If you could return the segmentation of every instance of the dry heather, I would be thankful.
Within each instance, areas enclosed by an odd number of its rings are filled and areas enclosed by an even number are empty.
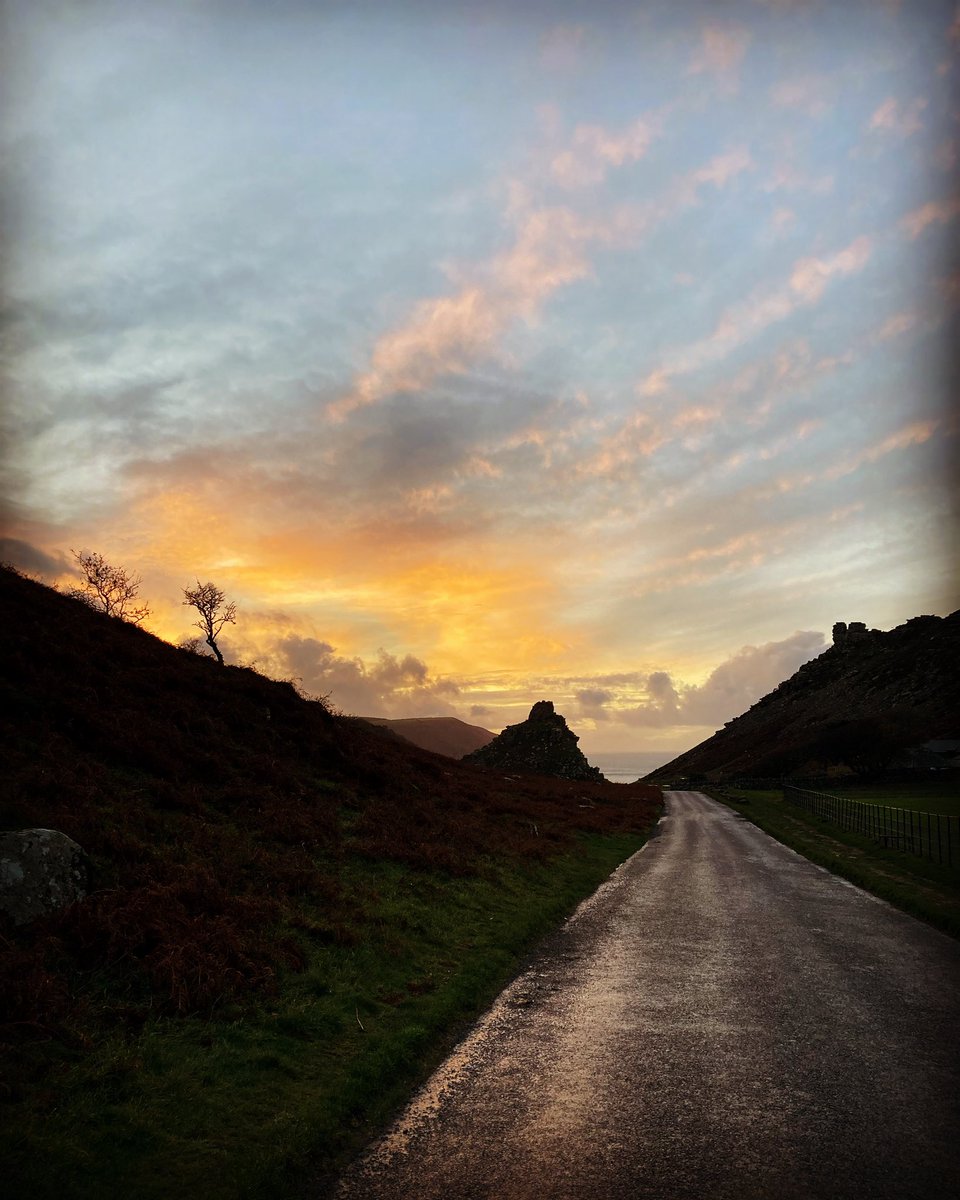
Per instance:
[[[276,988],[279,973],[301,969],[311,942],[350,944],[362,938],[374,904],[343,883],[365,862],[397,861],[413,871],[459,876],[483,874],[495,862],[545,860],[569,848],[581,833],[642,831],[650,825],[660,800],[658,788],[552,780],[487,772],[384,738],[362,722],[335,716],[322,703],[304,700],[292,685],[178,650],[134,626],[112,619],[6,569],[2,571],[0,630],[6,663],[0,737],[5,765],[0,793],[0,828],[51,827],[74,837],[91,857],[92,889],[86,899],[60,915],[26,929],[0,928],[0,1039],[9,1044],[38,1037],[81,1038],[92,1023],[121,1022],[134,1028],[151,1014],[209,1012],[227,1000]]]

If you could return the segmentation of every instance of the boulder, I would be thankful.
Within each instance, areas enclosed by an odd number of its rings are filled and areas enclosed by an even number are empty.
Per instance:
[[[598,768],[591,766],[578,747],[579,737],[571,731],[562,715],[556,713],[552,701],[539,701],[533,705],[527,720],[516,725],[506,727],[500,734],[486,745],[465,756],[462,761],[504,770],[523,770],[570,780],[587,780],[602,781],[603,777]]]
[[[16,926],[50,914],[81,899],[86,895],[87,879],[87,861],[85,853],[77,843],[59,831],[37,828],[0,833],[0,909],[10,917]]]

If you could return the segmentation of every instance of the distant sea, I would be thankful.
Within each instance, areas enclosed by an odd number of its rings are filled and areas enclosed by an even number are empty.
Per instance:
[[[591,765],[598,767],[608,781],[622,783],[631,783],[641,778],[652,771],[676,758],[682,751],[619,752],[587,753],[587,758]]]

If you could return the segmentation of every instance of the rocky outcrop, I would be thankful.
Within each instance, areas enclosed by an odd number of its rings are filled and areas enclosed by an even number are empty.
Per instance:
[[[0,833],[0,909],[10,917],[15,925],[25,924],[40,917],[49,915],[83,898],[86,894],[87,880],[86,856],[80,846],[65,834],[54,830],[39,828]]]
[[[465,757],[464,761],[503,770],[518,770],[565,779],[602,781],[603,777],[598,768],[591,766],[578,746],[579,737],[571,731],[562,715],[556,713],[552,701],[539,701],[533,706],[527,719],[519,724],[507,727],[489,743]]]
[[[875,774],[910,757],[908,752],[932,739],[960,739],[960,611],[943,618],[931,615],[916,617],[889,631],[869,630],[863,622],[837,623],[833,629],[833,645],[707,740],[652,773],[654,781],[700,778],[720,780],[746,776],[771,777],[844,773]]]
[[[876,630],[868,630],[864,622],[852,622],[848,625],[844,622],[837,622],[833,627],[832,633],[833,645],[838,648],[842,649],[864,644],[871,636],[880,633]]]

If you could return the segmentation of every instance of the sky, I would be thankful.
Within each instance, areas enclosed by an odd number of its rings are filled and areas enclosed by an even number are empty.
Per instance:
[[[724,3],[255,3],[32,0],[4,7],[0,134],[4,528],[0,557],[54,586],[76,582],[73,551],[96,551],[141,576],[152,631],[176,644],[192,632],[182,589],[212,579],[238,607],[221,641],[226,654],[361,716],[451,715],[494,730],[523,719],[534,701],[551,698],[590,751],[682,750],[704,739],[826,647],[836,620],[888,629],[916,615],[957,609],[956,390],[960,10],[955,4],[758,0]]]

